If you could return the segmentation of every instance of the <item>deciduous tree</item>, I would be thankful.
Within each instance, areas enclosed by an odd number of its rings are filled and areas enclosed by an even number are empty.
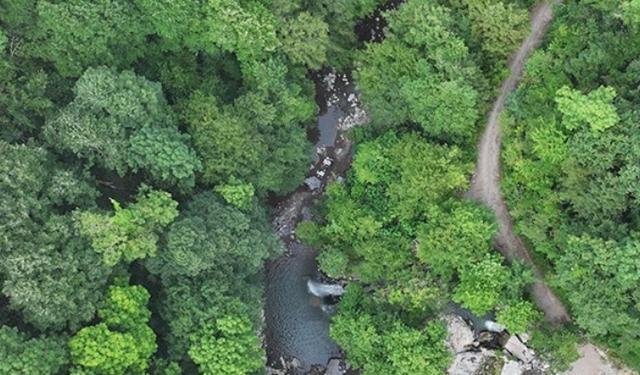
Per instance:
[[[150,260],[149,264],[152,270],[167,275],[179,274],[195,276],[199,273],[210,269],[225,270],[236,274],[238,278],[255,273],[266,259],[279,251],[280,247],[270,230],[263,212],[258,207],[246,213],[235,207],[226,204],[218,197],[211,193],[201,193],[193,198],[176,222],[170,226],[166,236],[165,246],[160,252],[157,259]]]
[[[118,0],[103,0],[88,2],[80,0],[62,2],[38,1],[37,6],[38,21],[37,30],[40,42],[36,50],[37,55],[54,63],[57,69],[65,77],[79,77],[86,68],[100,64],[105,64],[113,67],[126,68],[144,52],[146,34],[150,31],[148,25],[142,21],[140,11],[129,2]]]
[[[260,347],[260,340],[253,330],[250,319],[230,316],[226,316],[216,320],[215,324],[211,323],[205,326],[203,330],[192,335],[192,343],[189,354],[193,361],[199,365],[200,372],[204,375],[224,374],[235,375],[242,375],[255,372],[264,366],[262,359],[264,355],[263,351]]]
[[[107,297],[105,307],[98,312],[103,321],[97,325],[84,328],[71,338],[69,345],[73,364],[86,374],[103,374],[107,375],[144,374],[149,364],[149,359],[156,349],[155,334],[147,324],[151,314],[146,306],[149,300],[149,294],[142,286],[126,286],[127,279],[116,279],[116,284],[111,286]]]
[[[0,372],[7,374],[57,375],[63,373],[63,370],[69,362],[69,354],[66,348],[67,340],[65,336],[50,336],[30,337],[16,328],[7,326],[1,326],[0,332]]]
[[[200,170],[201,165],[195,154],[187,144],[188,136],[180,134],[171,118],[159,84],[151,82],[128,71],[118,73],[110,68],[89,68],[76,83],[74,88],[75,98],[59,115],[47,122],[44,129],[44,138],[50,146],[61,152],[71,153],[83,160],[90,166],[97,165],[116,172],[122,177],[129,172],[143,171],[155,182],[164,187],[176,187],[182,190],[192,188],[195,182],[195,173]]]
[[[94,251],[102,255],[103,261],[106,265],[113,266],[123,259],[127,262],[155,256],[159,237],[165,227],[171,223],[178,215],[177,207],[178,203],[172,199],[170,194],[162,191],[143,191],[138,196],[138,201],[123,209],[117,201],[111,200],[115,211],[114,215],[86,211],[77,213],[77,219],[80,225],[81,232],[90,239]]]

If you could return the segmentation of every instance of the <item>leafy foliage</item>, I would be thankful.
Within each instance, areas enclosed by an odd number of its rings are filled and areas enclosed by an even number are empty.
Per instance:
[[[232,177],[229,184],[225,185],[218,185],[213,189],[222,196],[226,202],[242,210],[246,210],[251,208],[253,204],[253,200],[255,192],[253,185],[249,183],[245,184]]]
[[[615,107],[610,102],[615,98],[616,94],[615,89],[608,87],[601,87],[585,96],[578,92],[571,90],[568,86],[564,86],[557,91],[556,102],[558,106],[558,110],[563,114],[563,120],[562,124],[569,130],[575,130],[582,123],[588,123],[592,133],[597,134],[602,132],[615,125],[619,120]]]
[[[497,322],[507,327],[510,333],[521,334],[529,332],[535,323],[536,324],[542,317],[540,312],[536,310],[535,306],[530,301],[518,301],[518,302],[509,306],[508,307],[497,312]]]
[[[194,343],[189,350],[189,356],[199,365],[200,371],[203,375],[218,374],[242,375],[255,372],[264,366],[261,359],[262,352],[258,338],[252,331],[252,324],[248,319],[227,316],[216,320],[215,324],[210,324],[205,327],[205,331],[191,337]]]
[[[373,309],[384,309],[384,305],[361,305],[357,300],[364,297],[361,289],[350,287],[345,295],[346,300],[341,303],[339,313],[333,320],[331,328],[331,336],[338,341],[347,353],[347,358],[354,366],[361,367],[364,374],[440,374],[449,365],[449,355],[444,345],[446,331],[442,324],[434,321],[421,328],[410,327],[402,323],[389,312],[379,311],[375,313]],[[391,326],[384,324],[385,320],[392,320]]]
[[[359,68],[356,74],[358,84],[375,124],[388,128],[410,121],[420,124],[427,135],[439,140],[463,144],[475,134],[475,123],[478,118],[477,99],[479,95],[474,85],[477,81],[477,69],[470,57],[466,43],[454,33],[455,22],[448,8],[436,4],[429,0],[420,0],[404,4],[397,10],[386,14],[389,24],[386,40],[378,44],[369,44],[360,58]]]
[[[11,145],[1,142],[0,149],[3,157],[0,161],[0,171],[3,177],[0,181],[0,253],[4,260],[0,268],[0,273],[3,279],[2,292],[11,298],[10,308],[22,311],[24,319],[41,330],[62,329],[68,325],[73,329],[78,329],[80,325],[93,317],[109,275],[110,270],[100,264],[99,258],[93,253],[85,251],[89,244],[80,237],[68,214],[69,208],[90,206],[97,193],[81,175],[56,163],[51,155],[41,148],[30,145]]]
[[[468,185],[479,123],[506,72],[507,59],[528,31],[527,0],[412,0],[381,12],[384,40],[364,44],[356,35],[380,14],[374,11],[384,0],[204,0],[41,0],[0,0],[0,258],[1,318],[0,337],[0,372],[66,375],[249,373],[259,371],[264,352],[257,347],[262,292],[260,275],[265,261],[281,251],[262,208],[268,195],[292,192],[308,171],[311,147],[306,134],[317,111],[309,70],[330,67],[352,70],[373,126],[358,130],[354,164],[344,183],[331,185],[316,222],[299,226],[297,233],[318,248],[320,265],[331,276],[352,280],[332,325],[332,334],[364,374],[436,374],[446,369],[449,357],[442,343],[443,327],[432,318],[453,298],[478,313],[497,308],[499,320],[515,333],[529,328],[539,315],[521,296],[531,273],[518,264],[508,269],[490,248],[496,225],[484,210],[459,198]],[[577,325],[631,365],[640,366],[636,256],[640,182],[639,82],[639,0],[570,1],[555,9],[558,16],[541,48],[530,58],[520,87],[508,100],[504,123],[503,188],[518,229],[535,252],[535,259],[570,305]],[[575,335],[562,331],[534,337],[566,364],[575,357]],[[147,288],[128,286],[117,277],[129,275]]]
[[[152,271],[168,275],[180,274],[194,276],[201,272],[208,270],[225,271],[236,274],[238,278],[255,273],[266,259],[278,253],[280,246],[271,232],[263,211],[257,207],[246,213],[232,206],[224,204],[221,199],[212,193],[202,193],[193,197],[180,217],[170,226],[166,236],[165,246],[161,250],[156,259],[150,259],[148,263]]]
[[[569,369],[571,364],[579,358],[579,354],[577,348],[579,340],[575,333],[563,328],[558,329],[553,327],[543,326],[533,332],[530,342],[531,347],[541,354],[542,357],[549,361],[554,371],[565,371]]]
[[[72,337],[69,344],[73,364],[81,368],[85,373],[92,374],[120,375],[129,374],[144,374],[148,364],[148,358],[156,351],[155,334],[147,324],[151,314],[146,306],[149,300],[149,294],[142,286],[126,286],[126,279],[117,280],[117,284],[110,287],[105,307],[98,312],[103,321],[94,326],[85,327]]]
[[[282,49],[293,62],[298,64],[302,64],[312,69],[319,69],[326,61],[326,56],[330,41],[329,38],[329,26],[321,19],[314,17],[308,12],[301,12],[294,18],[292,17],[281,24],[279,32],[279,37],[282,42]]]
[[[26,334],[21,332],[17,329],[6,326],[0,327],[0,357],[2,360],[0,363],[0,372],[7,374],[19,374],[52,375],[61,374],[63,369],[69,362],[69,355],[66,349],[66,341],[64,337],[30,337]]]
[[[514,51],[529,32],[528,27],[528,23],[529,19],[527,11],[508,1],[476,0],[464,0],[468,8],[468,12],[471,23],[471,31],[473,36],[481,41],[482,48],[492,59],[505,59]]]
[[[604,343],[631,366],[640,367],[636,346],[638,325],[636,293],[631,290],[637,273],[634,258],[638,220],[637,190],[639,153],[636,145],[638,137],[637,52],[640,48],[637,29],[628,11],[634,7],[634,1],[573,2],[561,9],[544,50],[537,52],[529,63],[521,86],[509,105],[509,117],[505,119],[505,143],[504,162],[506,169],[504,185],[518,228],[547,266],[555,283],[570,304],[576,324],[590,336]]]
[[[185,118],[193,135],[195,147],[204,163],[203,181],[207,183],[229,184],[232,177],[252,184],[260,196],[267,191],[285,193],[295,189],[307,170],[310,145],[306,139],[305,129],[300,125],[313,116],[315,108],[307,89],[296,82],[291,83],[289,77],[291,73],[280,59],[271,59],[265,62],[256,62],[243,66],[244,73],[254,90],[237,98],[232,106],[219,106],[217,98],[197,93],[193,95],[187,106]]]
[[[491,251],[493,238],[497,232],[497,227],[491,214],[484,208],[468,202],[452,202],[446,211],[434,211],[428,222],[421,229],[418,236],[418,247],[417,252],[418,256],[424,263],[428,264],[433,272],[448,281],[456,274],[479,262]]]
[[[140,14],[130,2],[115,0],[102,0],[94,2],[87,2],[79,0],[61,2],[37,1],[38,30],[43,42],[36,51],[37,55],[53,62],[60,73],[65,76],[79,77],[87,67],[103,64],[115,67],[123,67],[133,62],[144,50],[145,24],[140,22]]]
[[[116,213],[112,216],[87,211],[78,213],[77,218],[81,228],[81,232],[91,240],[93,249],[103,257],[103,261],[106,265],[113,266],[123,259],[128,262],[156,255],[158,238],[164,227],[168,225],[178,216],[177,203],[172,199],[170,194],[162,191],[140,192],[137,202],[123,209],[117,201],[111,200]]]
[[[44,129],[44,136],[50,146],[61,152],[69,152],[84,160],[90,165],[98,165],[108,170],[116,171],[122,177],[128,172],[141,170],[147,173],[152,180],[164,186],[186,189],[193,187],[195,180],[195,174],[201,166],[194,153],[186,143],[188,137],[179,133],[171,119],[159,84],[150,82],[128,70],[119,74],[109,68],[89,68],[76,83],[74,88],[75,98],[58,116],[48,122]]]

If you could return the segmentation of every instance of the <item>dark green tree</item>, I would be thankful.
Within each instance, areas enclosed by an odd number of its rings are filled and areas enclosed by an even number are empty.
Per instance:
[[[186,190],[194,186],[196,172],[200,170],[201,165],[194,152],[187,143],[188,137],[179,133],[171,117],[159,84],[151,82],[128,71],[119,73],[107,68],[89,68],[76,83],[74,88],[75,98],[59,115],[47,122],[44,131],[44,136],[49,146],[60,152],[71,153],[86,162],[88,166],[96,165],[115,172],[122,176],[130,172],[144,171],[149,178],[161,186]]]
[[[267,258],[279,253],[280,247],[268,224],[263,211],[257,207],[247,213],[223,202],[220,198],[212,193],[201,193],[192,198],[179,218],[168,229],[163,246],[156,259],[149,259],[147,263],[152,271],[167,275],[186,275],[195,276],[201,272],[209,270],[227,271],[239,278],[256,273]]]
[[[53,62],[58,72],[66,77],[79,77],[87,67],[105,64],[112,67],[126,68],[144,53],[145,37],[150,30],[148,25],[142,21],[141,14],[131,2],[118,0],[101,0],[93,2],[87,2],[80,0],[62,2],[39,1],[36,8],[38,17],[37,31],[38,41],[35,54],[44,59]]]
[[[253,62],[245,65],[243,71],[247,85],[251,90],[236,99],[233,106],[222,106],[216,97],[194,94],[188,104],[184,115],[194,140],[195,147],[204,163],[203,181],[207,183],[228,184],[232,177],[253,185],[258,195],[263,195],[268,191],[284,193],[296,188],[308,169],[310,143],[306,139],[305,122],[310,120],[315,111],[315,104],[311,101],[310,90],[292,78],[288,69],[281,60],[271,59],[265,62]]]
[[[49,337],[45,336],[35,337],[31,337],[15,328],[7,326],[1,326],[0,333],[0,372],[7,374],[18,374],[51,375],[63,374],[63,371],[69,362],[69,354],[66,347],[67,340],[64,336],[56,337]]]
[[[10,298],[10,308],[21,311],[26,321],[43,330],[65,328],[78,329],[82,323],[91,320],[100,301],[110,270],[102,265],[97,254],[86,251],[91,245],[81,237],[69,214],[69,209],[91,207],[98,193],[87,183],[87,179],[69,169],[63,168],[55,162],[53,156],[43,149],[29,145],[9,145],[2,142],[0,148],[3,157],[0,161],[0,171],[4,177],[0,182],[0,253],[4,260],[0,268],[4,281],[1,291]]]

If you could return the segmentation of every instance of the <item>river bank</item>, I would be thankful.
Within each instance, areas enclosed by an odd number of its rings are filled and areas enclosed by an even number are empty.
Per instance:
[[[307,280],[317,280],[322,278],[315,260],[317,252],[303,245],[296,235],[296,227],[299,222],[310,219],[310,209],[316,200],[321,198],[327,185],[339,178],[343,178],[350,167],[353,144],[344,134],[350,127],[367,124],[368,120],[348,75],[328,71],[316,77],[317,99],[320,110],[318,121],[318,131],[309,135],[315,144],[313,162],[306,176],[318,178],[319,184],[312,190],[301,181],[301,186],[286,198],[276,203],[277,212],[273,217],[272,226],[286,248],[286,254],[267,265],[265,295],[266,299],[265,312],[266,323],[265,332],[268,365],[272,374],[295,373],[324,373],[324,367],[336,373],[347,366],[330,360],[343,357],[339,347],[329,337],[329,314],[323,310],[323,301],[307,291]]]

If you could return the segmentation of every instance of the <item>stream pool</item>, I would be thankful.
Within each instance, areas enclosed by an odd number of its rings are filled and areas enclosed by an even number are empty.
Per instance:
[[[288,360],[295,358],[301,362],[303,371],[307,371],[314,365],[326,365],[330,358],[339,356],[339,346],[329,338],[329,317],[321,308],[322,300],[310,294],[307,289],[307,278],[318,279],[318,270],[315,258],[316,254],[312,249],[299,245],[291,245],[292,255],[278,258],[267,267],[267,277],[265,316],[267,323],[265,333],[266,334],[268,363],[276,365],[280,365],[280,356]]]

